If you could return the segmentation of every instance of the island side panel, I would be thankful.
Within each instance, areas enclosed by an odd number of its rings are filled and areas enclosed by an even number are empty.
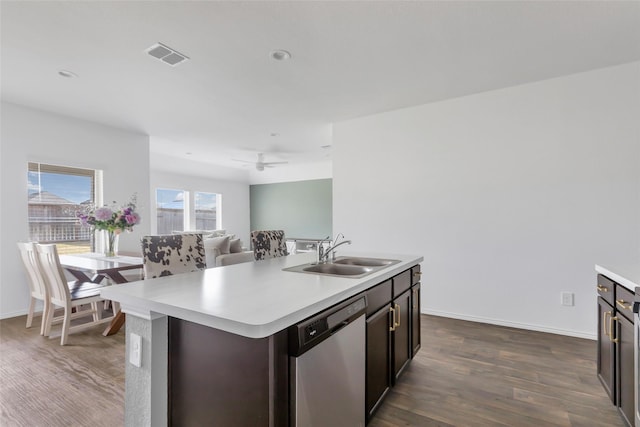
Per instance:
[[[245,337],[175,318],[169,318],[169,425],[180,426],[203,425],[264,426],[285,426],[287,422],[288,406],[287,336],[285,331],[266,338],[254,339]]]
[[[156,426],[167,424],[167,333],[167,316],[156,315],[143,318],[128,314],[126,325],[126,348],[125,354],[129,355],[131,351],[131,334],[138,334],[142,339],[142,358],[140,368],[131,364],[128,357],[125,363],[125,419],[124,425],[128,427]]]

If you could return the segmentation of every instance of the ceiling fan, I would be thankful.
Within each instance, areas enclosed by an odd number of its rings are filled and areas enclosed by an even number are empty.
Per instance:
[[[255,164],[256,170],[261,171],[263,171],[265,167],[274,167],[274,165],[283,164],[287,164],[288,162],[287,161],[271,162],[265,162],[264,159],[264,154],[262,153],[258,153],[257,156],[257,162],[253,162],[244,160],[236,159],[231,159],[234,161],[251,164]]]

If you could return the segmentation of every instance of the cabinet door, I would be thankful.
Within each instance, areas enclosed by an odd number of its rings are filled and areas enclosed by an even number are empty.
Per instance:
[[[634,349],[634,324],[620,314],[617,314],[617,352],[616,363],[617,405],[620,413],[622,417],[629,426],[633,426],[635,421],[634,414]]]
[[[412,338],[411,340],[412,352],[411,357],[413,358],[416,354],[420,348],[421,344],[420,317],[420,284],[418,283],[412,287],[411,304],[411,334]]]
[[[613,403],[617,402],[616,401],[614,382],[615,378],[614,374],[615,364],[615,348],[611,334],[615,334],[611,319],[614,315],[614,310],[602,297],[598,297],[598,341],[597,374],[606,391]]]
[[[367,420],[369,420],[388,391],[391,385],[391,375],[390,371],[391,361],[391,335],[390,305],[388,304],[366,319],[366,412]]]
[[[392,304],[394,309],[393,342],[393,362],[394,384],[399,377],[402,371],[411,358],[411,332],[410,328],[411,314],[411,291],[410,289],[393,300]]]

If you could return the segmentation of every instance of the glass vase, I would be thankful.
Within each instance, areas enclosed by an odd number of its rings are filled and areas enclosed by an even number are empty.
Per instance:
[[[102,249],[103,247],[102,253],[107,257],[114,257],[118,255],[119,234],[113,231],[105,230],[101,230],[102,234]]]

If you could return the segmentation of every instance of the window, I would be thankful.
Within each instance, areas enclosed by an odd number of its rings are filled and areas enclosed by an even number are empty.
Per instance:
[[[196,192],[194,196],[195,218],[196,221],[195,230],[204,230],[217,229],[217,194],[213,193]]]
[[[93,246],[91,229],[81,226],[76,217],[76,212],[82,209],[85,204],[94,204],[96,191],[95,192],[96,170],[84,169],[30,162],[28,166],[28,207],[29,239],[37,242],[57,244],[59,254],[90,252]]]
[[[170,234],[174,231],[181,231],[185,229],[184,224],[185,217],[184,213],[185,201],[185,191],[181,190],[163,189],[156,189],[156,196],[157,222],[157,234]]]
[[[157,234],[170,234],[174,231],[195,230],[208,230],[220,228],[220,217],[218,209],[220,202],[220,195],[215,193],[201,192],[191,192],[186,190],[176,189],[156,189],[156,209],[157,223],[156,230]]]

